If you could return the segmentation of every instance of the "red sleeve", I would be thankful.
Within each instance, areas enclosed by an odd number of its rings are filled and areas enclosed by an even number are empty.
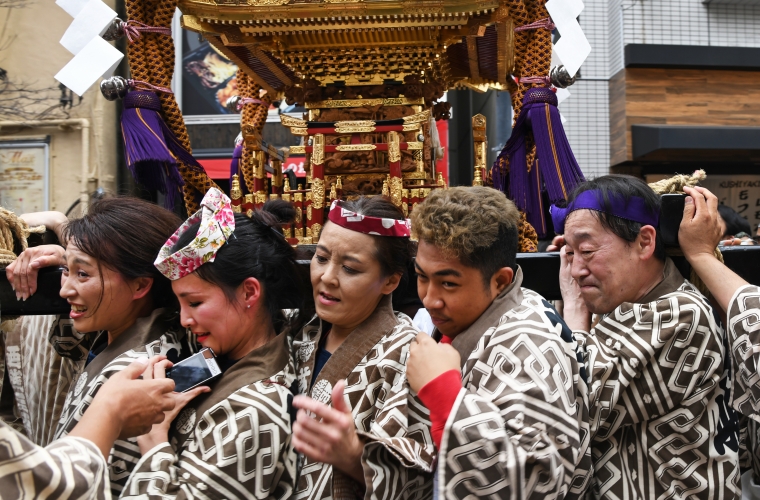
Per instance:
[[[462,387],[461,374],[459,370],[449,370],[426,384],[418,393],[418,397],[426,407],[430,410],[431,420],[431,434],[435,442],[436,448],[440,449],[440,445],[444,428],[449,415],[459,393]]]

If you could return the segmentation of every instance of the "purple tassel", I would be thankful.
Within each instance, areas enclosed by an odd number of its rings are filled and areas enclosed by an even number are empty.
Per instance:
[[[240,168],[242,159],[243,151],[243,146],[242,142],[238,144],[237,143],[234,149],[230,166],[230,186],[232,186],[233,175],[237,174],[241,189],[243,193],[249,192],[245,183],[245,180]]]
[[[197,171],[204,172],[203,168],[186,149],[164,122],[160,115],[161,106],[159,98],[155,93],[147,91],[133,91],[128,93],[124,99],[124,106],[121,123],[127,165],[136,182],[149,189],[153,189],[166,195],[166,208],[173,208],[184,182],[178,168],[178,161]]]
[[[505,180],[499,179],[500,183],[496,183],[499,159],[507,157],[510,165],[509,180],[509,195],[518,207],[526,213],[527,220],[533,225],[540,238],[546,235],[546,222],[543,211],[541,196],[541,190],[544,185],[552,203],[565,200],[574,187],[585,181],[584,177],[568,143],[557,108],[557,99],[555,93],[547,88],[533,88],[528,90],[523,100],[523,107],[510,138],[493,167],[494,186],[504,191]],[[531,132],[536,145],[536,162],[528,173],[526,153],[526,136]]]

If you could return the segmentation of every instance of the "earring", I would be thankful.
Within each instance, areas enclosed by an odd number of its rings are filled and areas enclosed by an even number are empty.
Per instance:
[[[250,309],[250,305],[247,305],[247,309]]]

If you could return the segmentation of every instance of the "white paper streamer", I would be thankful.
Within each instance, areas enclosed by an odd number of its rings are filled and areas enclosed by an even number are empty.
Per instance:
[[[117,16],[117,13],[110,8],[101,0],[89,0],[82,10],[78,13],[74,20],[65,33],[60,41],[61,45],[75,55],[81,50],[94,38],[102,35]]]
[[[110,76],[124,57],[122,53],[110,44],[98,36],[94,38],[65,66],[55,75],[55,79],[70,89],[81,97],[87,90],[91,86],[102,77]]]
[[[72,17],[76,17],[79,13],[85,6],[89,0],[56,0],[56,4],[69,14]]]
[[[584,7],[582,0],[550,0],[546,3],[546,7],[561,36],[560,40],[554,45],[553,49],[571,76],[575,76],[583,63],[591,52],[591,47],[577,20]]]

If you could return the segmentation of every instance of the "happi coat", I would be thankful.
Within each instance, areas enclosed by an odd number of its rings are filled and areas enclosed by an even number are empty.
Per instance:
[[[339,380],[346,379],[345,396],[353,415],[357,432],[365,441],[362,459],[365,481],[361,484],[329,465],[303,457],[296,499],[347,499],[360,498],[384,500],[399,499],[428,499],[432,494],[434,445],[430,431],[429,412],[410,390],[405,374],[410,344],[418,333],[407,315],[392,312],[391,296],[385,296],[370,317],[357,327],[333,353],[313,382],[312,375],[319,343],[326,331],[324,323],[316,316],[303,328],[294,343],[299,390],[319,402],[330,405],[332,389]]]
[[[4,355],[0,367],[0,385],[2,393],[0,397],[0,418],[21,432],[37,445],[45,446],[53,440],[66,397],[72,385],[84,368],[87,355],[70,357],[57,352],[57,340],[63,338],[72,338],[76,336],[71,319],[55,315],[24,316],[0,323],[0,342],[3,346]]]
[[[580,498],[586,490],[590,471],[590,463],[587,394],[571,331],[550,304],[534,291],[521,288],[522,271],[519,266],[513,281],[472,325],[455,337],[451,344],[461,355],[462,387],[449,414],[443,432],[437,465],[437,495],[438,499],[494,498],[514,500]],[[434,331],[433,337],[440,340],[440,332]]]
[[[732,382],[726,337],[707,299],[682,277],[671,260],[666,259],[663,280],[637,303],[623,303],[610,313],[602,316],[591,332],[577,331],[573,332],[583,349],[589,386],[589,398],[594,476],[590,491],[596,498],[615,499],[713,499],[728,500],[741,498],[738,456],[738,420],[729,405]]]
[[[744,442],[746,453],[742,465],[753,470],[756,482],[760,482],[760,370],[760,299],[760,287],[748,285],[737,289],[730,302],[727,313],[727,323],[728,337],[736,374],[734,386],[732,406],[743,415],[746,424]]]
[[[194,343],[188,337],[185,329],[180,326],[178,314],[174,311],[161,308],[153,311],[150,316],[138,318],[134,325],[123,332],[90,362],[84,369],[66,398],[56,432],[55,439],[66,436],[76,425],[91,403],[99,388],[114,374],[125,368],[137,358],[168,354],[171,359],[182,359],[190,354],[195,348]],[[108,458],[110,481],[113,496],[118,497],[132,470],[141,457],[136,438],[116,440]],[[71,332],[77,334],[76,338],[55,340],[67,345],[72,352],[78,352],[85,357],[91,343],[86,336],[77,332]]]
[[[37,498],[47,498],[59,500],[82,499],[95,499],[102,500],[110,498],[109,485],[106,462],[97,446],[89,440],[77,437],[66,437],[52,443],[45,448],[36,445],[0,420],[0,494],[4,500],[23,500]]]
[[[296,388],[294,367],[291,354],[291,343],[287,333],[281,333],[264,345],[251,352],[226,370],[221,377],[207,384],[213,391],[194,398],[177,416],[171,426],[168,442],[155,446],[140,459],[122,493],[122,498],[157,499],[261,499],[284,500],[292,498],[296,480],[297,455],[291,443],[294,414],[292,405],[293,393]]]

